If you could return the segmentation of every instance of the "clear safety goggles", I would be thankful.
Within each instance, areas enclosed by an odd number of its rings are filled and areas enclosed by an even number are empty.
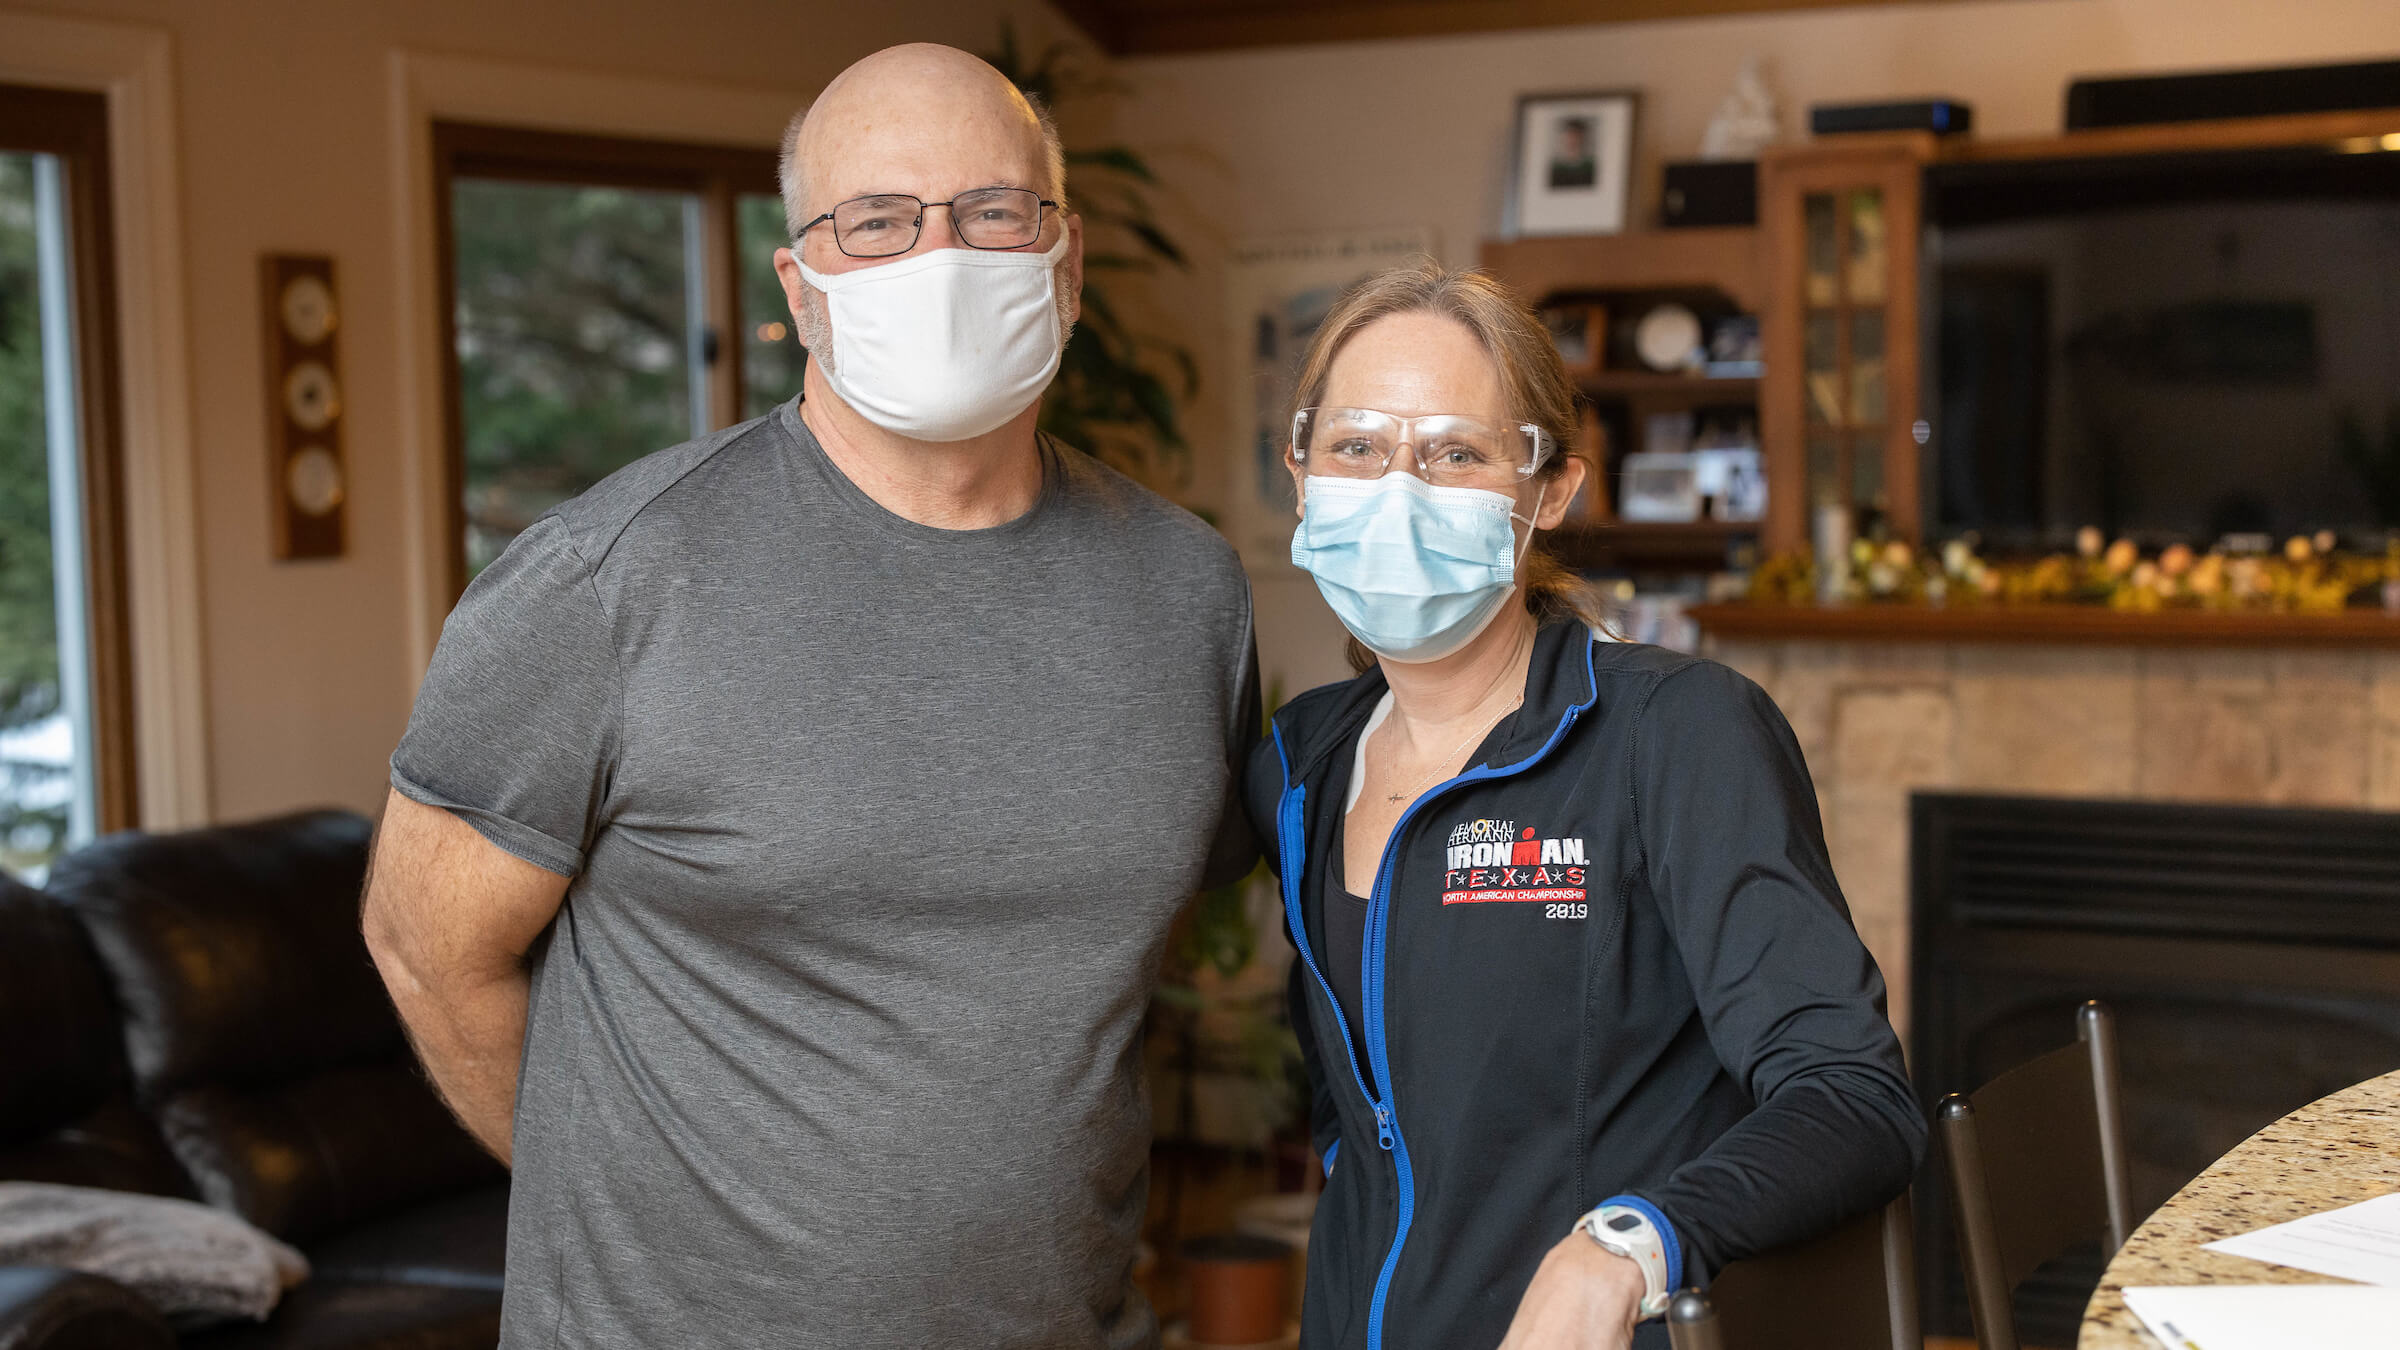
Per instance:
[[[1378,479],[1396,463],[1430,485],[1511,491],[1535,473],[1553,448],[1550,436],[1534,423],[1498,424],[1470,416],[1442,414],[1403,418],[1372,409],[1341,407],[1308,407],[1295,414],[1289,451],[1306,474],[1369,480]]]

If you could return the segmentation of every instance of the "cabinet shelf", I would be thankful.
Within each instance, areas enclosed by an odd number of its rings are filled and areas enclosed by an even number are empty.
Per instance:
[[[1596,396],[1660,393],[1690,394],[1698,398],[1722,397],[1730,401],[1755,401],[1761,382],[1757,377],[1717,377],[1636,370],[1608,370],[1577,377],[1577,384],[1585,393]]]
[[[1570,522],[1545,537],[1550,548],[1569,566],[1582,570],[1607,570],[1617,568],[1659,568],[1715,571],[1724,568],[1727,550],[1736,540],[1758,536],[1760,522],[1703,520],[1690,522]]]
[[[1746,312],[1758,313],[1766,296],[1758,229],[1751,227],[1711,227],[1653,230],[1611,235],[1567,236],[1485,241],[1479,261],[1488,272],[1503,278],[1528,302],[1538,304],[1555,295],[1715,287]]]

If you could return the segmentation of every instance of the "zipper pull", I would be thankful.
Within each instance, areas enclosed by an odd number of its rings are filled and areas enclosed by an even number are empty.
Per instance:
[[[1391,1151],[1396,1143],[1391,1123],[1391,1115],[1388,1107],[1380,1104],[1374,1108],[1377,1122],[1379,1147],[1385,1151]]]

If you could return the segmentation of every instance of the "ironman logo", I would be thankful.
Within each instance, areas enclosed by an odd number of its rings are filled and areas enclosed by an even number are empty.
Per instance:
[[[1584,840],[1580,837],[1540,838],[1535,828],[1515,829],[1515,822],[1480,820],[1462,823],[1452,830],[1446,850],[1443,904],[1544,903],[1547,917],[1585,918],[1587,862]]]

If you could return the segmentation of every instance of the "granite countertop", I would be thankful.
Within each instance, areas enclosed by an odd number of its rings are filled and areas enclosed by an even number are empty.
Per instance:
[[[2086,1311],[2077,1350],[2159,1350],[2159,1344],[2124,1305],[2120,1289],[2156,1285],[2345,1283],[2330,1277],[2202,1249],[2204,1243],[2400,1191],[2400,1072],[2394,1072],[2330,1095],[2269,1125],[2222,1157],[2142,1223],[2110,1263]]]

